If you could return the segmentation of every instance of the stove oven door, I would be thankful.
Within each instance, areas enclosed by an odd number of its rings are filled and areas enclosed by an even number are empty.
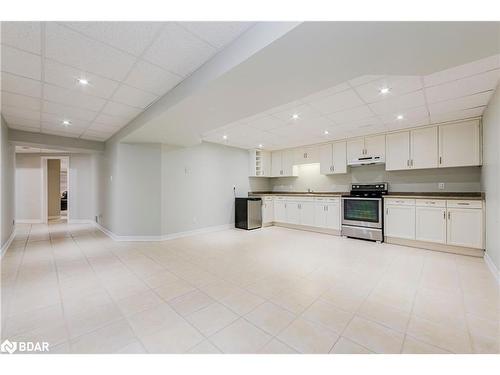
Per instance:
[[[342,197],[342,224],[344,225],[374,228],[382,228],[382,198],[351,197]]]

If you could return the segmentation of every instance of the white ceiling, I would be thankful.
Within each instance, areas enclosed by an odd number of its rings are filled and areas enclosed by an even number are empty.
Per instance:
[[[376,75],[362,76],[283,105],[234,122],[203,134],[202,140],[244,148],[256,148],[262,145],[264,149],[279,149],[387,131],[479,116],[482,114],[500,79],[500,55],[495,55],[490,57],[423,76]],[[383,88],[388,88],[390,92],[383,94],[379,91]],[[397,119],[400,114],[404,119]]]
[[[251,26],[250,22],[1,22],[1,111],[9,126],[16,129],[102,141],[109,138],[159,98],[192,73]],[[89,80],[88,86],[80,86],[77,81],[80,77]],[[62,126],[64,120],[70,120],[71,126]]]

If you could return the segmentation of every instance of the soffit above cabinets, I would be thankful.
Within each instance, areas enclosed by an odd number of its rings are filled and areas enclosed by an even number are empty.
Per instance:
[[[109,138],[147,108],[161,96],[169,91],[254,24],[249,22],[1,22],[1,80],[2,114],[10,127],[28,131],[102,141]],[[88,85],[78,84],[78,78],[88,80]],[[66,119],[71,125],[62,126]]]
[[[481,116],[493,93],[500,79],[500,55],[495,55],[480,60],[423,76],[377,75],[368,75],[357,77],[343,83],[292,102],[218,128],[202,135],[202,140],[248,149],[260,147],[271,150],[293,147],[339,139],[426,125]]]

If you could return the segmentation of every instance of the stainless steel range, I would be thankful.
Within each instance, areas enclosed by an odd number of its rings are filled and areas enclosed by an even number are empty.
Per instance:
[[[351,184],[350,195],[342,197],[342,227],[341,231],[343,236],[372,240],[382,242],[383,240],[383,201],[382,196],[388,193],[388,183],[360,184]]]

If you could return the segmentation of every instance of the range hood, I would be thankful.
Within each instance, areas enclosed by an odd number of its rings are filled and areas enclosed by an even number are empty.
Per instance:
[[[350,166],[360,166],[367,165],[384,164],[386,160],[382,157],[378,156],[367,156],[365,157],[361,157],[353,159],[347,161],[347,165]]]

